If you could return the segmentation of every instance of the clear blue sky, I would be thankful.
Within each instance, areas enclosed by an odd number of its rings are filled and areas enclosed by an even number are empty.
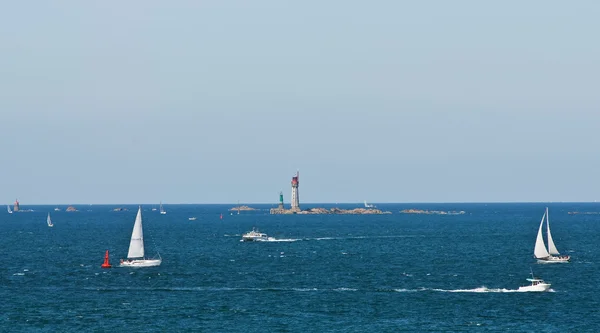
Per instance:
[[[599,91],[600,67],[600,1],[527,1],[300,1],[267,1],[95,1],[5,2],[0,10],[0,198],[8,204],[18,197],[22,204],[131,203],[276,203],[280,189],[289,203],[291,176],[300,168],[300,202],[412,202],[551,201],[592,201],[600,198],[600,95]]]

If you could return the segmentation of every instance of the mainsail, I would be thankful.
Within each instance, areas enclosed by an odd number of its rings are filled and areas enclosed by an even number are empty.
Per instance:
[[[141,207],[139,207],[135,221],[130,243],[128,254],[127,258],[144,258],[144,246],[143,237],[142,222]]]
[[[546,214],[547,230],[548,248],[548,252],[553,255],[560,255],[560,254],[555,246],[555,245],[552,238],[549,225],[549,219],[548,208],[546,208]]]
[[[51,226],[49,227],[53,226],[50,216],[50,213],[48,213],[47,218],[47,222],[48,226]]]
[[[534,250],[534,254],[536,258],[546,258],[550,256],[550,254],[546,249],[542,234],[542,228],[544,220],[545,219],[547,215],[547,211],[546,211],[543,216],[541,221],[540,224],[537,236]]]

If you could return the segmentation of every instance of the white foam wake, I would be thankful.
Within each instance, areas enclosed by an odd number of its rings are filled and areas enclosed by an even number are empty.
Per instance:
[[[478,288],[468,289],[447,289],[431,288],[409,289],[394,289],[394,291],[399,292],[409,292],[430,291],[440,292],[459,293],[504,293],[527,292],[533,292],[526,290],[510,289],[502,288],[488,288],[483,286]],[[554,289],[549,289],[548,292],[554,292]]]

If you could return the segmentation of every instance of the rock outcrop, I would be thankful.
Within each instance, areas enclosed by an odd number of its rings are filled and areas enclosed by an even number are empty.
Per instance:
[[[298,211],[294,211],[290,209],[274,208],[270,210],[270,214],[352,214],[356,215],[371,214],[392,214],[388,211],[383,211],[379,209],[372,209],[362,208],[348,209],[332,208],[328,209],[324,208],[312,208],[304,210]]]
[[[400,213],[409,214],[427,214],[446,215],[460,215],[465,214],[465,211],[446,211],[428,210],[410,209],[407,209],[400,211]]]
[[[231,211],[239,211],[237,210],[244,211],[253,211],[258,209],[247,206],[237,206],[239,207],[235,207],[228,209]]]

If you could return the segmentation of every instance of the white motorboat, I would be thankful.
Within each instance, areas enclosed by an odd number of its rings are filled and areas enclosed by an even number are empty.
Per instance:
[[[189,217],[188,220],[193,221],[194,221],[198,218],[194,217]]]
[[[139,207],[135,221],[134,226],[131,237],[129,249],[127,259],[121,259],[120,264],[121,267],[144,267],[159,266],[162,261],[159,253],[159,259],[146,259],[144,256],[144,246],[143,235],[142,222],[141,207]]]
[[[267,234],[258,232],[258,230],[254,228],[253,229],[253,230],[242,235],[242,241],[266,241],[269,239],[268,238]]]
[[[566,255],[560,255],[555,245],[550,231],[548,215],[548,209],[547,207],[541,221],[538,232],[534,249],[534,256],[539,262],[552,263],[566,263],[570,261],[570,256]],[[548,248],[546,248],[543,237],[542,230],[544,220],[546,220],[547,230],[547,234]]]
[[[533,273],[531,273],[532,278],[528,278],[527,281],[531,281],[531,285],[523,286],[519,287],[518,291],[525,292],[542,292],[546,291],[550,288],[551,284],[547,283],[543,280],[538,278],[534,278]]]

